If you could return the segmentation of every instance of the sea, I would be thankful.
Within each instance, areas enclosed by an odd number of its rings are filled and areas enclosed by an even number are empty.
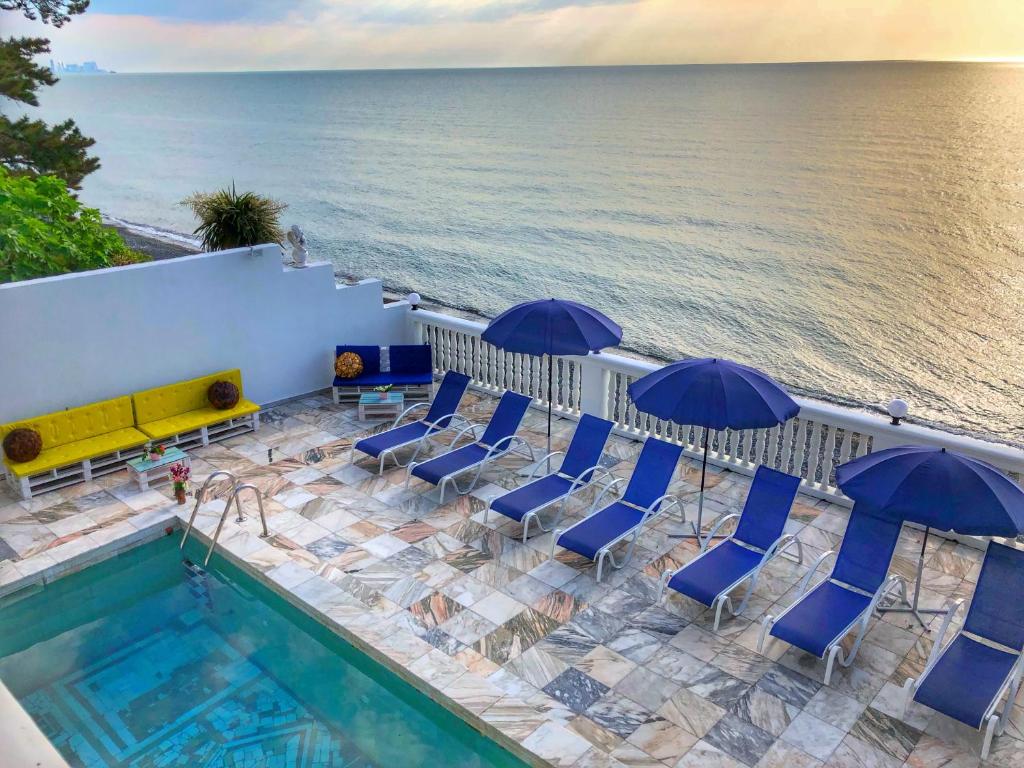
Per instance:
[[[187,238],[197,223],[180,201],[191,193],[230,186],[267,195],[289,205],[281,222],[305,230],[312,258],[331,260],[339,273],[378,278],[395,294],[415,290],[429,303],[488,318],[519,301],[552,296],[586,302],[624,326],[623,349],[630,354],[665,361],[690,356],[726,357],[761,368],[798,394],[876,410],[895,396],[908,400],[912,419],[1017,443],[1024,442],[1024,215],[1024,68],[1011,64],[887,63],[378,71],[332,71],[68,76],[43,94],[39,115],[54,122],[72,116],[95,143],[103,167],[86,179],[80,198],[115,221]]]

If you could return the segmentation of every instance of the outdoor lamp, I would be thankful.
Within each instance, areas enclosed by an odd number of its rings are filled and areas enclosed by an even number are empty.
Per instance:
[[[895,425],[899,425],[902,419],[906,417],[909,410],[908,402],[898,398],[892,400],[888,405],[886,409],[891,418],[891,424]]]
[[[419,294],[415,292],[412,292],[407,295],[406,300],[411,306],[412,310],[416,310],[421,300],[421,298]]]

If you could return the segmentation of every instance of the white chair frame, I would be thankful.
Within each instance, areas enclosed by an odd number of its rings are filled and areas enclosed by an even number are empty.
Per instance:
[[[980,756],[983,761],[988,758],[993,737],[1003,733],[1020,689],[1021,679],[1024,672],[1024,653],[993,642],[982,636],[975,635],[960,628],[944,647],[943,639],[954,616],[965,602],[962,598],[947,603],[947,609],[926,666],[918,678],[907,678],[903,687],[904,695],[900,717],[904,716],[918,688],[961,634],[970,638],[1011,654],[1016,654],[1017,658],[1010,671],[983,715],[978,730],[984,729],[984,737]],[[996,710],[1005,693],[1009,695],[1001,712],[997,715]]]
[[[879,605],[893,597],[891,591],[895,588],[903,603],[909,605],[905,579],[895,574],[889,575],[873,594],[832,578],[830,573],[827,580],[843,589],[865,596],[870,597],[870,601],[863,611],[831,640],[821,657],[827,661],[823,684],[829,685],[836,660],[844,667],[849,667],[855,658],[866,633],[871,619]],[[800,584],[796,598],[791,605],[776,617],[769,614],[764,617],[758,640],[758,652],[762,651],[765,640],[773,625],[801,603],[807,592],[811,580],[819,567],[827,558],[836,554],[835,550],[829,550],[818,557]],[[842,650],[841,641],[856,628],[857,635],[848,654]]]
[[[455,490],[457,495],[464,495],[470,493],[476,485],[487,465],[507,454],[515,452],[517,446],[525,449],[523,455],[528,456],[531,464],[536,461],[532,446],[529,442],[517,435],[509,435],[487,447],[487,452],[483,458],[441,477],[437,485],[440,490],[440,503],[444,503],[446,487],[450,484]],[[474,441],[465,445],[477,444],[486,427],[479,424],[469,424],[455,435],[449,445],[449,450],[444,455],[453,450],[456,443],[468,433]],[[422,439],[408,465],[405,487],[407,488],[413,476],[412,473],[416,466],[425,462],[416,462],[415,458],[422,446]],[[474,469],[476,470],[472,481],[464,488],[460,488],[457,478],[461,475]],[[439,457],[431,457],[428,461]]]
[[[572,481],[572,485],[566,492],[532,508],[522,517],[522,540],[524,544],[528,541],[530,523],[534,521],[542,532],[548,532],[558,525],[572,496],[576,493],[586,489],[598,482],[599,477],[604,479],[608,483],[614,482],[614,475],[599,463],[584,470],[575,477],[565,474],[559,471],[552,473],[564,479]],[[549,460],[565,453],[564,451],[554,451],[540,459],[521,488],[528,485],[541,477],[536,474],[541,465],[546,465]],[[545,527],[539,516],[540,511],[560,502],[560,508],[550,527]],[[487,524],[493,501],[503,497],[497,497],[488,502],[484,512],[483,522]],[[589,473],[591,479],[585,479]]]
[[[795,544],[797,549],[796,563],[803,564],[803,545],[793,534],[782,534],[766,551],[741,541],[735,541],[736,545],[762,555],[761,559],[756,567],[720,591],[712,602],[715,612],[713,630],[718,631],[724,607],[732,617],[742,614],[758,582],[759,577],[764,567],[776,557],[782,556],[789,547]],[[710,530],[701,543],[700,554],[681,568],[665,570],[661,575],[657,602],[662,601],[669,581],[677,574],[707,555],[724,542],[734,540],[735,531],[726,536],[714,547],[709,548],[709,544],[725,524],[733,520],[740,520],[741,514],[733,513],[720,518]],[[749,579],[749,584],[738,607],[734,610],[730,594]]]
[[[412,439],[395,445],[381,452],[379,456],[379,465],[377,474],[382,474],[386,458],[390,456],[397,467],[403,467],[413,460],[423,444],[450,430],[460,428],[456,423],[461,421],[461,425],[469,425],[469,420],[456,412],[439,417],[435,422],[427,422],[422,419],[418,420],[428,427],[428,432],[421,437]],[[431,402],[422,402],[410,406],[397,416],[387,431],[394,429],[399,426],[402,420],[411,413],[418,409],[430,407]],[[396,451],[410,447],[415,444],[417,448],[410,460],[404,464],[397,459]],[[353,444],[350,460],[351,465],[356,463],[356,450]],[[446,419],[450,419],[448,426],[442,427],[438,425]]]
[[[672,494],[664,494],[645,508],[622,500],[617,502],[644,513],[639,523],[604,545],[596,553],[597,572],[596,579],[599,583],[602,579],[604,562],[606,558],[614,569],[620,569],[630,562],[639,537],[644,527],[649,520],[675,507],[679,508],[681,518],[685,524],[685,512],[680,500]],[[606,494],[625,481],[622,477],[608,483],[597,496],[583,519],[565,529],[554,529],[549,558],[553,560],[556,547],[560,536],[608,508],[599,506]],[[632,538],[625,556],[621,561],[617,560],[611,550],[620,543],[630,537]],[[696,533],[696,526],[691,522],[691,526]]]

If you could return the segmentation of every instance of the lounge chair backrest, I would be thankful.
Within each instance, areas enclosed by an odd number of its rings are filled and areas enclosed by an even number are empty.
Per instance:
[[[660,497],[665,495],[682,452],[681,446],[665,442],[655,438],[648,438],[645,442],[635,467],[623,496],[623,500],[639,507],[647,507]]]
[[[418,373],[431,372],[433,368],[431,346],[427,344],[419,344],[415,345],[393,345],[389,347],[390,373]]]
[[[981,571],[964,625],[964,630],[1019,651],[1024,647],[1024,552],[992,541],[988,547]]]
[[[468,376],[464,374],[448,370],[444,376],[439,386],[424,420],[429,423],[437,423],[442,427],[446,427],[450,421],[450,415],[456,412],[470,380]]]
[[[741,517],[734,535],[735,539],[766,551],[782,534],[800,483],[800,478],[760,465],[756,472],[745,503]]]
[[[380,372],[380,347],[376,346],[358,345],[338,345],[336,348],[336,357],[345,352],[353,352],[360,356],[363,363],[363,369],[362,374],[376,374]]]
[[[483,435],[479,441],[483,445],[492,446],[502,439],[515,434],[531,402],[531,398],[513,391],[506,391],[502,396]],[[507,442],[500,447],[504,449],[509,447]]]
[[[578,423],[575,432],[564,457],[560,470],[562,474],[575,478],[588,469],[598,464],[602,456],[604,447],[613,425],[610,421],[588,414],[583,414]]]
[[[850,517],[831,576],[835,580],[848,584],[869,593],[874,593],[885,580],[902,525],[901,521],[890,520],[878,515],[863,504],[857,504],[851,512]]]

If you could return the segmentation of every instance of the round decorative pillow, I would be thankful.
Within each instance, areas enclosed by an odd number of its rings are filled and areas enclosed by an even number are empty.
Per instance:
[[[240,398],[240,394],[236,385],[228,381],[216,381],[208,387],[207,397],[212,407],[219,410],[225,410],[230,409],[236,406]]]
[[[3,441],[3,450],[10,460],[17,463],[29,462],[37,458],[42,449],[42,438],[37,431],[27,428],[16,428],[6,435]]]
[[[363,362],[360,356],[353,352],[344,352],[336,358],[335,365],[335,372],[338,377],[344,379],[349,379],[354,378],[363,372]]]

